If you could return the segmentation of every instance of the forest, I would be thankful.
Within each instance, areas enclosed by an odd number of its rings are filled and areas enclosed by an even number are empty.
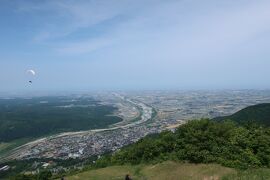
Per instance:
[[[0,142],[8,142],[20,138],[34,138],[61,132],[85,130],[108,127],[106,126],[122,121],[121,117],[111,116],[118,109],[114,107],[106,105],[102,105],[97,101],[96,101],[91,98],[82,98],[62,97],[44,97],[40,98],[23,99],[21,98],[11,99],[0,99]]]

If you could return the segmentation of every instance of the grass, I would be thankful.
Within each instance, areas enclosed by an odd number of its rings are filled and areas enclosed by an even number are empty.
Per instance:
[[[0,143],[0,152],[4,150],[10,146],[10,143]]]
[[[135,174],[135,168],[130,166],[114,166],[112,167],[104,168],[96,170],[87,171],[82,173],[77,174],[67,178],[67,179],[72,180],[83,180],[87,179],[98,180],[120,180],[124,179],[125,174],[127,174],[127,173],[132,175]],[[132,176],[134,180],[134,178],[139,178],[136,176]]]
[[[166,179],[174,180],[178,179],[185,180],[210,179],[219,179],[225,175],[235,173],[235,170],[228,168],[223,167],[219,165],[211,164],[208,165],[204,164],[183,164],[172,162],[166,162],[157,165],[145,167],[142,173],[146,175],[147,179],[159,180]]]
[[[124,166],[115,166],[94,170],[83,172],[66,178],[72,180],[81,180],[85,179],[102,180],[122,180],[126,174],[130,174],[133,180],[180,180],[178,179],[185,180],[194,180],[201,179],[206,180],[211,179],[215,180],[222,179],[222,177],[228,177],[232,176],[237,175],[237,171],[233,169],[220,166],[221,165],[211,164],[208,165],[204,164],[197,164],[179,163],[167,161],[159,164],[153,165]]]
[[[1,158],[5,157],[11,150],[28,142],[33,139],[29,138],[21,138],[23,139],[18,139],[7,143],[1,142],[0,143],[0,161],[1,163]]]
[[[243,171],[239,171],[235,174],[231,174],[224,176],[222,180],[269,180],[270,178],[270,169],[264,168],[260,168],[262,169],[252,169]]]

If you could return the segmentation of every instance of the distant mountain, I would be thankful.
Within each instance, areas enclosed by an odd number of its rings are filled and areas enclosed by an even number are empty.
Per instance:
[[[263,103],[265,104],[260,104],[252,106],[250,106],[239,111],[229,116],[219,117],[213,119],[215,120],[222,121],[227,119],[240,123],[240,124],[251,121],[268,126],[270,126],[270,103]]]

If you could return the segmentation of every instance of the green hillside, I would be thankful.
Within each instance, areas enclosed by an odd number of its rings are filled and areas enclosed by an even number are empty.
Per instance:
[[[234,176],[237,174],[236,170],[229,168],[223,167],[219,165],[211,164],[208,165],[204,164],[198,164],[178,163],[170,161],[165,162],[153,165],[141,165],[133,166],[129,165],[121,166],[115,166],[93,170],[88,171],[84,172],[71,176],[67,177],[68,180],[83,180],[87,179],[96,180],[112,180],[110,179],[119,180],[123,180],[126,174],[129,174],[133,180],[163,180],[167,179],[174,180],[179,180],[179,179],[183,180],[212,179],[219,179],[223,178],[227,176]]]
[[[214,120],[220,120],[220,121],[229,119],[231,120],[243,124],[241,123],[251,122],[251,121],[268,126],[270,126],[270,103],[263,103],[265,104],[260,104],[252,106],[250,106],[232,115],[228,116],[215,118]]]

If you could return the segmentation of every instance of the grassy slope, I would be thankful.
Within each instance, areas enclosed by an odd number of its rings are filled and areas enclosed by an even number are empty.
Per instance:
[[[228,119],[241,123],[249,121],[254,121],[257,123],[263,124],[267,126],[270,126],[270,103],[263,103],[265,104],[260,104],[252,106],[250,106],[239,111],[232,115],[228,116],[214,118],[214,120],[224,120]]]
[[[91,170],[68,177],[66,179],[73,180],[81,180],[85,179],[102,180],[112,179],[117,180],[122,180],[125,174],[130,174],[133,180],[140,179],[162,180],[167,179],[174,180],[183,179],[181,180],[204,179],[220,179],[224,176],[236,176],[237,172],[233,169],[220,166],[221,165],[209,164],[210,165],[202,164],[197,164],[199,165],[184,163],[179,163],[167,161],[159,164],[153,165],[124,166],[114,166],[95,170]]]
[[[201,164],[179,163],[168,161],[159,164],[153,165],[122,166],[113,166],[105,168],[83,172],[66,178],[69,180],[83,180],[87,179],[96,180],[122,180],[126,174],[130,174],[133,180],[180,180],[222,180],[247,180],[270,179],[270,169],[263,168],[257,169],[253,169],[242,171],[238,171],[234,169],[225,167],[219,165],[213,164]]]

